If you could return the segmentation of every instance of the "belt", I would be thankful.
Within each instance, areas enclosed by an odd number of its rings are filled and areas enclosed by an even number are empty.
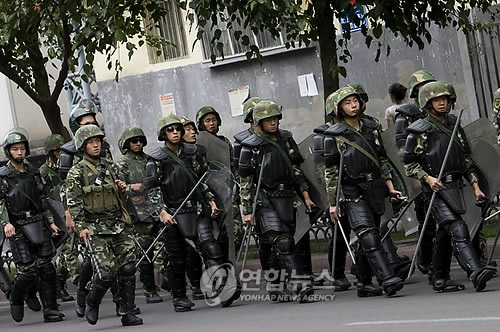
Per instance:
[[[463,179],[461,174],[448,174],[444,176],[443,177],[441,181],[443,183],[451,183],[457,180]]]

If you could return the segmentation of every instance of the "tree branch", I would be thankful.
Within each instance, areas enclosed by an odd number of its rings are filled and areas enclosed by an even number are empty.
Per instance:
[[[68,75],[69,67],[69,60],[73,53],[71,42],[70,31],[67,18],[64,9],[63,11],[64,5],[61,8],[61,18],[63,29],[63,34],[62,36],[64,48],[64,54],[60,71],[50,98],[56,102],[64,86],[64,83]]]

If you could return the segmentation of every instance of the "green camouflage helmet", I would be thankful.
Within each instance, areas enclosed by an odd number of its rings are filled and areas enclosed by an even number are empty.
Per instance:
[[[80,127],[78,121],[79,118],[86,115],[91,115],[96,116],[96,112],[95,108],[90,108],[86,106],[76,106],[71,112],[69,119],[69,124],[71,129],[74,134],[76,134],[76,132]]]
[[[243,103],[243,110],[244,122],[247,123],[251,123],[252,121],[253,115],[252,117],[253,111],[255,106],[262,101],[262,98],[258,97],[252,97],[248,99]]]
[[[64,139],[61,135],[57,134],[54,134],[47,137],[44,144],[45,153],[47,154],[51,151],[60,149],[63,144],[65,143]]]
[[[435,82],[430,82],[426,84],[420,89],[418,97],[419,99],[419,104],[421,109],[427,108],[430,101],[435,98],[443,96],[447,96],[451,99],[452,94],[450,92],[449,88],[449,84],[443,82],[437,81],[433,81]]]
[[[361,99],[359,94],[353,87],[349,86],[344,87],[339,89],[333,93],[329,95],[326,101],[326,116],[331,115],[338,116],[338,112],[340,108],[340,103],[346,98],[350,96],[356,96],[360,101]]]
[[[181,125],[183,128],[183,125],[180,119],[180,118],[173,114],[168,114],[160,119],[157,124],[157,132],[158,140],[161,141],[165,141],[165,137],[162,137],[162,132],[164,128],[170,125],[177,124]],[[184,134],[184,130],[182,130],[182,137]]]
[[[420,70],[415,72],[410,76],[409,83],[409,94],[410,98],[417,98],[418,96],[418,92],[416,88],[416,86],[422,83],[437,81],[431,72],[423,70]]]
[[[99,127],[95,125],[85,125],[77,130],[74,137],[75,146],[77,150],[80,150],[83,146],[86,140],[90,138],[97,137],[104,138],[105,135]]]
[[[361,100],[362,101],[366,104],[369,100],[368,94],[366,92],[364,88],[361,84],[357,83],[351,83],[347,85],[347,86],[351,87],[356,90],[356,91],[359,95]]]
[[[450,98],[452,103],[455,103],[457,99],[457,98],[454,86],[450,83],[446,82],[442,82],[447,88],[449,90],[450,94]]]
[[[194,128],[196,132],[198,132],[196,124],[194,121],[185,116],[184,116],[179,117],[179,118],[184,127],[191,124]]]
[[[218,127],[222,126],[222,121],[220,116],[218,112],[211,106],[204,106],[197,111],[196,118],[196,122],[198,125],[198,130],[203,131],[205,130],[203,123],[203,117],[206,115],[211,114],[215,114],[217,118],[218,122]]]
[[[254,124],[257,125],[263,120],[269,118],[277,116],[279,120],[282,119],[282,114],[278,105],[274,101],[270,100],[263,100],[253,107],[253,112],[253,116],[252,114]]]
[[[118,146],[122,154],[125,154],[126,152],[129,148],[128,141],[129,139],[139,137],[143,139],[143,147],[147,145],[147,140],[146,136],[141,128],[136,127],[132,127],[124,130],[118,141]]]
[[[28,138],[24,131],[22,130],[12,130],[7,133],[7,134],[4,139],[3,143],[3,147],[5,155],[7,158],[11,159],[12,156],[10,155],[9,148],[12,145],[18,143],[25,143],[26,155],[27,157],[30,153],[30,150]]]

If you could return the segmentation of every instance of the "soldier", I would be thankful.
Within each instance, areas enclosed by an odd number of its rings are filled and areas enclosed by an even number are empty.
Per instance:
[[[236,178],[237,175],[233,165],[233,148],[231,142],[227,137],[218,134],[222,123],[219,113],[211,106],[204,106],[197,111],[196,118],[196,123],[197,121],[199,131],[206,131],[225,142],[228,146],[229,150],[229,158],[231,171]],[[225,223],[223,222],[223,218],[218,219],[219,234],[217,238],[217,241],[224,252],[225,261],[229,263],[229,240]],[[234,226],[233,232],[236,238],[241,237],[241,229],[236,228],[241,224],[241,217],[238,205],[233,202],[232,210]]]
[[[414,99],[414,104],[409,103],[396,109],[395,122],[396,132],[395,136],[396,144],[399,149],[399,155],[403,158],[405,142],[409,133],[406,128],[414,122],[425,117],[424,110],[419,107],[418,97],[419,89],[427,83],[437,81],[431,72],[420,70],[413,73],[410,77],[408,87],[409,93],[409,97]],[[416,266],[422,274],[427,274],[430,282],[432,282],[432,264],[433,250],[435,235],[436,224],[432,216],[427,223],[429,223],[422,238],[422,243]],[[414,203],[414,208],[419,225],[419,234],[425,218],[425,209],[424,194],[422,193],[415,198]],[[451,260],[451,245],[449,256]]]
[[[5,154],[9,160],[6,166],[0,167],[0,218],[4,233],[9,242],[16,268],[16,275],[10,295],[10,305],[12,318],[17,322],[22,322],[24,315],[24,300],[26,289],[38,279],[40,284],[39,290],[43,306],[43,312],[44,322],[55,322],[62,321],[64,316],[58,309],[56,298],[56,271],[52,261],[55,251],[51,238],[58,235],[59,229],[54,223],[52,215],[48,209],[43,190],[39,170],[28,162],[26,158],[30,153],[28,138],[21,131],[10,131],[5,138],[3,144]]]
[[[409,133],[405,147],[404,160],[407,175],[421,181],[423,191],[428,201],[432,195],[432,192],[436,192],[434,204],[431,208],[432,214],[438,225],[437,238],[437,244],[442,240],[440,236],[444,233],[448,233],[451,238],[454,254],[462,268],[466,271],[476,290],[480,291],[484,289],[488,280],[492,278],[497,271],[491,266],[482,267],[479,258],[470,241],[469,230],[461,215],[465,213],[465,206],[463,194],[463,177],[469,181],[474,189],[476,204],[480,206],[483,202],[484,196],[478,184],[478,178],[470,156],[470,146],[460,125],[455,140],[451,143],[451,133],[457,120],[455,116],[449,114],[452,95],[445,83],[437,81],[428,83],[419,90],[419,104],[427,114],[426,119],[421,119],[411,124],[408,128]],[[433,260],[433,289],[437,292],[463,290],[464,285],[449,282],[449,266],[450,262],[446,254],[440,253],[441,246],[436,244],[435,253],[436,259]],[[449,156],[444,171],[442,181],[437,179],[449,144],[452,144]],[[443,250],[448,250],[446,245]]]
[[[171,114],[159,119],[157,127],[158,141],[165,141],[165,145],[153,151],[146,167],[147,187],[159,189],[163,200],[163,206],[160,213],[162,220],[167,226],[165,233],[165,240],[168,258],[168,264],[166,268],[172,291],[174,310],[178,312],[190,311],[194,303],[189,300],[186,295],[186,239],[195,242],[203,257],[207,270],[219,273],[227,269],[223,250],[216,241],[212,232],[210,218],[215,216],[217,209],[214,197],[203,182],[198,189],[189,197],[187,196],[208,168],[206,160],[199,154],[197,145],[183,142],[184,128],[180,120],[177,116]],[[217,274],[212,280],[220,286],[216,290],[218,296],[226,286],[226,279]],[[240,296],[240,289],[235,289],[230,297],[221,302],[223,307],[228,306]],[[174,219],[172,216],[186,198],[187,200]]]
[[[68,208],[82,239],[88,248],[90,238],[93,242],[95,264],[99,264],[101,275],[94,273],[90,292],[87,297],[86,318],[90,325],[94,325],[98,322],[99,306],[106,292],[117,279],[119,283],[120,301],[119,315],[123,326],[141,325],[144,321],[132,313],[135,295],[136,270],[135,263],[135,246],[131,238],[132,230],[130,218],[125,208],[122,194],[126,189],[126,183],[116,178],[116,170],[108,159],[101,157],[101,150],[104,133],[95,125],[87,125],[77,130],[75,134],[75,148],[83,152],[83,159],[73,166],[69,172],[66,182],[67,187],[66,192]]]
[[[0,289],[5,295],[8,300],[10,299],[10,293],[12,288],[11,281],[6,270],[5,271],[3,257],[1,254],[4,251],[2,250],[3,244],[3,239],[0,243]]]
[[[125,193],[127,194],[129,203],[128,211],[131,217],[133,223],[134,231],[137,236],[138,245],[142,248],[149,248],[154,239],[157,228],[155,217],[154,215],[155,209],[149,197],[149,193],[144,184],[144,170],[148,157],[143,150],[147,143],[147,139],[142,129],[135,127],[125,129],[119,139],[118,144],[120,150],[123,155],[116,165],[118,168],[117,177],[127,184]],[[140,278],[143,283],[144,293],[147,303],[158,303],[163,301],[158,292],[159,290],[155,283],[154,268],[153,262],[144,260],[139,266],[140,274]],[[149,252],[149,259],[152,260],[154,256],[154,251]],[[139,250],[138,254],[142,254]]]
[[[310,276],[304,276],[301,264],[296,256],[296,250],[294,236],[296,225],[296,220],[295,216],[296,208],[300,203],[296,191],[302,196],[308,212],[315,206],[309,197],[308,186],[300,169],[303,159],[293,138],[291,132],[279,129],[279,121],[282,117],[279,106],[272,100],[264,100],[254,106],[253,115],[253,123],[259,127],[259,134],[254,134],[242,142],[242,146],[238,170],[240,177],[240,197],[245,221],[250,227],[257,224],[263,236],[272,244],[274,253],[279,260],[281,266],[297,287],[296,292],[300,302],[308,302],[308,296],[314,292],[310,282]],[[254,217],[252,209],[253,202],[257,194],[257,208]],[[261,190],[257,193],[254,187],[258,185],[261,180]]]
[[[377,122],[362,116],[360,102],[361,96],[352,87],[345,87],[336,91],[332,99],[332,108],[335,115],[341,122],[334,125],[325,131],[325,180],[330,206],[330,215],[333,222],[338,222],[339,215],[346,215],[353,230],[357,236],[364,254],[373,272],[381,282],[383,290],[387,296],[391,296],[403,288],[403,283],[400,277],[396,276],[382,245],[380,231],[380,218],[385,209],[384,199],[387,191],[392,198],[401,194],[394,189],[391,178],[390,168],[382,142],[380,134],[380,126]],[[362,290],[368,284],[372,289],[371,274],[358,270],[360,280],[357,285],[358,290]],[[344,198],[343,202],[337,202],[337,188],[339,181]],[[340,154],[344,154],[343,175],[339,180]],[[337,205],[343,203],[342,213]],[[360,264],[358,268],[366,265]]]
[[[47,160],[40,168],[40,173],[45,190],[48,195],[56,201],[60,201],[59,193],[61,181],[58,172],[58,162],[61,151],[60,148],[64,144],[64,140],[62,136],[58,134],[47,136],[45,143],[45,152],[47,155]],[[72,242],[69,238],[63,242],[56,266],[57,278],[57,298],[64,302],[73,301],[74,297],[69,295],[66,289],[66,283],[69,278],[73,283],[77,284],[77,280],[79,272],[79,265],[78,252],[70,247]]]

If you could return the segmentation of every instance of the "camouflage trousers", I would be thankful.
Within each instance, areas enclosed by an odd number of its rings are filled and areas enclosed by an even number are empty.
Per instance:
[[[78,279],[80,267],[79,255],[78,248],[78,233],[74,247],[71,251],[71,241],[72,236],[68,237],[65,242],[61,246],[61,250],[57,258],[56,265],[56,269],[57,277],[65,281],[69,279],[76,285]]]
[[[237,253],[242,243],[245,231],[239,205],[234,202],[233,201],[233,206],[232,210],[233,214],[234,232],[234,244],[236,252]]]
[[[132,227],[126,227],[120,234],[104,235],[96,234],[92,235],[93,247],[96,259],[99,265],[103,278],[116,278],[120,268],[128,263],[135,263],[136,259],[136,247],[131,237],[132,235]],[[96,276],[94,268],[94,279]]]
[[[134,224],[134,231],[137,241],[144,251],[146,251],[152,243],[154,239],[157,229],[156,225],[154,224],[154,220],[150,220],[150,222],[141,222]],[[144,259],[139,266],[140,275],[140,279],[143,284],[144,293],[147,297],[151,292],[156,292],[159,290],[155,283],[154,268],[154,263],[149,262],[147,259]],[[136,253],[138,258],[143,256],[143,253],[141,249],[136,247],[137,249]],[[155,254],[155,250],[151,250],[148,256],[151,261]]]

